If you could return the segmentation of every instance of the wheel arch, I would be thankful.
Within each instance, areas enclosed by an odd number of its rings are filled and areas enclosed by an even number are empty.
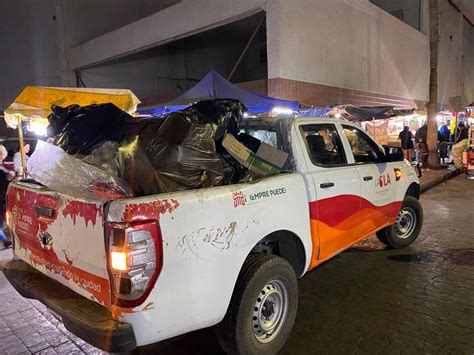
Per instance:
[[[282,257],[290,263],[298,277],[302,276],[306,267],[306,251],[302,240],[295,233],[288,230],[278,230],[269,234],[256,243],[249,254],[264,253],[268,253]]]
[[[417,199],[419,199],[420,195],[420,186],[418,183],[414,182],[410,184],[406,192],[405,196],[408,195],[413,197]]]

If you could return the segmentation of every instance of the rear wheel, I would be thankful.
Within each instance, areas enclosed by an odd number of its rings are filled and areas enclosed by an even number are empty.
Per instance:
[[[418,236],[421,230],[423,222],[423,211],[420,202],[412,196],[406,195],[400,210],[397,216],[396,222],[392,225],[381,230],[376,233],[377,236],[380,241],[390,247],[395,248],[403,248],[414,242]]]
[[[283,347],[292,329],[296,315],[298,299],[297,279],[294,270],[286,260],[280,257],[266,254],[249,255],[240,273],[228,311],[223,321],[218,328],[218,336],[219,342],[226,352],[232,354],[251,354],[256,353],[275,354]]]

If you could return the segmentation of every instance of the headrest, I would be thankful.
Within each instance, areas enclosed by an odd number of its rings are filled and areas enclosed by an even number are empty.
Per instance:
[[[321,152],[326,151],[326,146],[325,141],[323,136],[317,135],[308,135],[306,138],[308,144],[311,150],[314,151]]]

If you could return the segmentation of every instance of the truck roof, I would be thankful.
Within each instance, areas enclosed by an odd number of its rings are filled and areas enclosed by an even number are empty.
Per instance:
[[[356,126],[353,122],[342,119],[323,117],[251,117],[247,118],[244,118],[241,123],[244,127],[247,121],[250,126],[255,125],[264,125],[268,124],[269,126],[274,125],[278,123],[302,123],[306,122],[321,123],[338,123]]]

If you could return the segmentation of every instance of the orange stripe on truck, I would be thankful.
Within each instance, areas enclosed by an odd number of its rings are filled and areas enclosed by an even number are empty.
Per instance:
[[[318,201],[310,202],[310,214],[311,236],[313,244],[312,256],[309,269],[311,269],[341,251],[353,245],[358,241],[380,229],[393,223],[401,206],[401,201],[394,202],[383,206],[377,206],[365,199],[355,195],[341,195],[335,197],[324,199]]]

